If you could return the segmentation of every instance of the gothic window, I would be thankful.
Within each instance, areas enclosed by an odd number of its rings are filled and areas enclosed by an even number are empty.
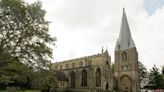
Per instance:
[[[72,68],[75,68],[75,63],[72,63]]]
[[[97,68],[96,73],[96,87],[100,87],[101,83],[101,73],[100,68]]]
[[[122,60],[125,61],[127,60],[127,54],[128,53],[124,52],[122,54]]]
[[[106,61],[106,66],[105,64],[106,68],[110,69],[109,63],[110,62]]]
[[[66,63],[65,68],[68,69],[68,64],[67,65]]]
[[[81,60],[79,63],[79,67],[83,67],[83,62]]]
[[[106,61],[105,68],[105,79],[108,79],[109,77],[109,70],[110,68],[109,63],[110,62]]]
[[[90,60],[88,60],[88,66],[92,65],[92,61]]]
[[[87,86],[87,72],[84,68],[84,70],[82,70],[82,81],[81,86]]]
[[[73,71],[71,71],[70,76],[70,84],[71,88],[74,88],[75,86],[75,72]]]
[[[60,65],[60,71],[62,69],[62,65]]]
[[[85,61],[85,66],[88,66],[88,62],[86,58]]]

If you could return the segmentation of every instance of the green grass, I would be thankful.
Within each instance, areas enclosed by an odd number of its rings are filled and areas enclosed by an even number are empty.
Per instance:
[[[41,92],[38,90],[26,90],[24,91],[16,91],[19,92]]]
[[[24,91],[15,91],[18,92],[40,92],[40,90],[26,90]],[[6,92],[8,91],[2,90],[0,90],[0,92]]]

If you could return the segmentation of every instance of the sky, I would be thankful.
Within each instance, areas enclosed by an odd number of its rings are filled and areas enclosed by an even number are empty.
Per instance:
[[[160,68],[164,63],[164,5],[164,0],[41,0],[43,7],[47,13],[45,19],[51,21],[50,28],[50,35],[57,37],[56,45],[53,52],[53,58],[54,56],[53,62],[58,62],[62,61],[90,55],[101,53],[102,47],[109,52],[112,58],[112,64],[114,61],[114,51],[117,39],[119,35],[123,8],[124,6],[127,17],[132,36],[138,51],[139,55],[139,59],[149,70],[154,64]],[[37,0],[26,0],[27,2],[31,3]]]

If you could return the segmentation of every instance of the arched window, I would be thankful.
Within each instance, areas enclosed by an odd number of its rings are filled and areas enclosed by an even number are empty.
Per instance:
[[[72,63],[72,68],[75,68],[75,63]]]
[[[81,86],[87,86],[87,72],[84,68],[84,70],[82,70],[82,81]]]
[[[97,68],[96,73],[96,87],[100,87],[101,85],[101,73],[100,68]]]
[[[70,76],[70,85],[73,89],[75,86],[75,72],[73,71],[71,71]]]
[[[110,62],[106,61],[105,68],[105,79],[109,79],[109,76],[110,72],[109,74],[110,68],[109,63]]]
[[[68,64],[66,64],[65,67],[65,69],[68,69]]]
[[[83,67],[83,62],[81,60],[79,63],[79,67]]]
[[[109,63],[110,62],[106,61],[105,67],[109,69],[110,69]]]
[[[88,61],[89,60],[85,59],[84,64],[84,66],[88,66]]]
[[[88,60],[88,66],[91,66],[92,64],[92,60]]]
[[[62,65],[60,65],[60,71],[62,69]]]
[[[122,54],[122,60],[125,61],[127,60],[127,54],[128,53],[124,52]]]

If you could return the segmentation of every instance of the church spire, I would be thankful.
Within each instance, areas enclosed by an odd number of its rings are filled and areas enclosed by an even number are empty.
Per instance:
[[[118,39],[116,44],[115,51],[124,50],[134,47],[135,47],[135,45],[131,35],[130,30],[127,19],[124,7],[123,9],[123,13],[121,25],[119,38]]]

